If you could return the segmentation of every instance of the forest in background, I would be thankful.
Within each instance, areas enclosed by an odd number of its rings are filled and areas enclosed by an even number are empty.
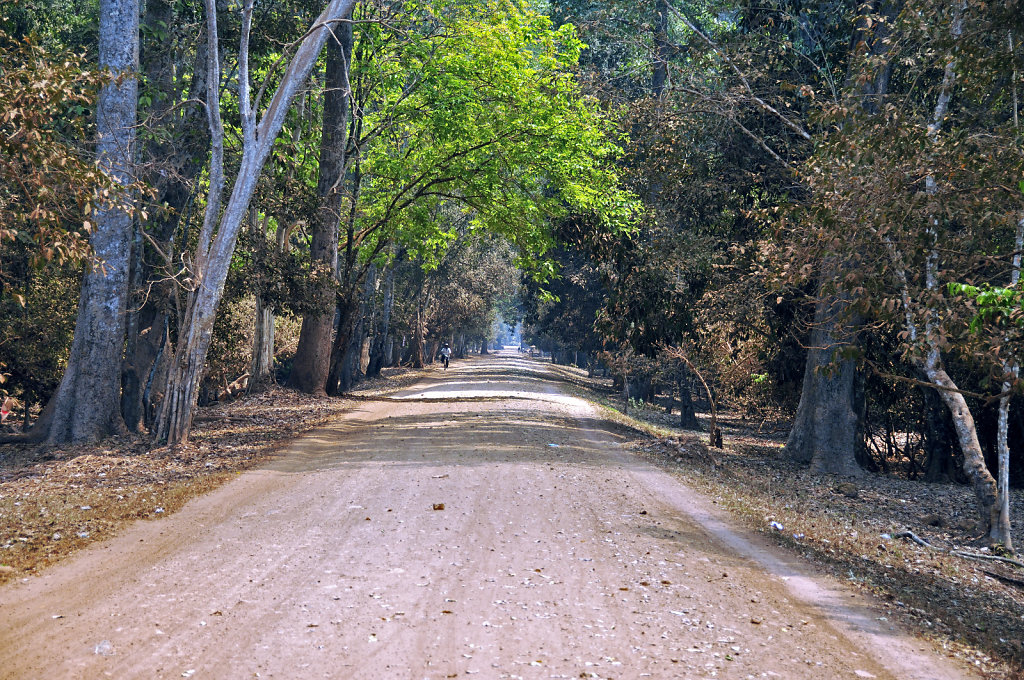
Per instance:
[[[124,0],[23,2],[0,13],[0,366],[13,438],[55,446],[130,431],[170,445],[187,440],[195,406],[276,381],[310,393],[340,394],[389,365],[429,363],[445,340],[460,354],[482,350],[519,322],[523,337],[561,361],[612,373],[627,404],[669,399],[683,426],[696,427],[695,408],[740,410],[754,418],[794,422],[785,453],[817,472],[857,475],[870,471],[972,485],[986,539],[1010,551],[1008,489],[1024,477],[1019,369],[1024,307],[1018,276],[1024,241],[1024,173],[1019,114],[1024,13],[1018,1],[683,2],[323,1]]]

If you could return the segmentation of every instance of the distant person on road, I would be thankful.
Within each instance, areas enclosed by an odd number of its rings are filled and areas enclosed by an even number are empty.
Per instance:
[[[448,368],[450,359],[452,352],[451,348],[447,342],[444,342],[440,351],[440,355],[443,361],[445,370]]]

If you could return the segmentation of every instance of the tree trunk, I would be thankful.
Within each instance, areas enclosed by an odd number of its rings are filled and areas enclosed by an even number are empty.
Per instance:
[[[175,97],[156,98],[150,111],[154,119],[163,120],[173,117],[175,107],[182,112],[173,125],[173,143],[158,135],[149,141],[148,155],[162,161],[146,179],[158,192],[154,202],[167,207],[145,225],[138,225],[136,249],[133,256],[133,295],[144,299],[141,308],[130,316],[127,347],[122,377],[122,414],[129,431],[136,431],[141,421],[148,429],[153,423],[153,396],[162,392],[167,363],[157,363],[167,356],[166,345],[169,317],[174,313],[177,300],[176,283],[166,278],[174,266],[175,232],[181,222],[187,222],[186,212],[192,197],[192,183],[204,167],[209,144],[209,131],[202,124],[205,113],[203,107],[196,104],[180,105],[180,99],[200,100],[206,95],[207,45],[203,40],[198,45],[187,93],[176,91],[183,85],[176,81],[173,59],[163,41],[151,37],[143,46],[143,69],[151,83],[164,92],[175,92]],[[162,22],[170,26],[176,20],[173,4],[165,0],[152,0],[146,3],[147,25],[155,26]],[[159,244],[159,249],[142,241],[142,229]],[[165,269],[158,271],[150,262],[153,255],[162,259]],[[163,165],[179,168],[177,172],[161,172]]]
[[[382,368],[385,364],[390,364],[390,351],[387,346],[391,342],[390,329],[390,323],[394,300],[395,267],[391,265],[385,278],[383,298],[380,302],[366,374],[367,378],[379,376]]]
[[[696,412],[693,404],[691,392],[687,377],[681,370],[677,375],[677,387],[679,395],[680,409],[680,427],[686,429],[699,429],[699,423],[696,416]]]
[[[345,354],[341,362],[341,371],[338,392],[343,393],[350,391],[362,378],[361,363],[364,345],[366,340],[370,301],[375,285],[376,271],[372,265],[363,285],[363,291],[358,304],[357,315]]]
[[[855,384],[856,366],[852,359],[834,356],[852,341],[852,331],[843,327],[848,301],[844,296],[834,297],[826,294],[822,284],[815,310],[815,324],[811,334],[800,400],[793,426],[785,448],[790,457],[802,463],[809,463],[813,472],[857,476],[863,473],[856,460],[858,448],[858,417],[855,405]],[[854,87],[858,74],[854,68],[856,54],[865,49],[877,57],[884,56],[889,48],[886,22],[872,22],[868,14],[875,11],[875,7],[865,7],[864,15],[858,17],[851,39],[847,86]],[[880,98],[887,93],[889,66],[883,65],[872,79],[865,80],[856,87],[857,103],[869,111],[877,110]],[[836,266],[824,266],[823,283],[831,278],[838,279]],[[890,3],[883,2],[883,11],[887,16],[894,10]]]
[[[267,305],[261,294],[257,291],[255,303],[255,319],[252,357],[249,372],[250,376],[249,385],[250,389],[254,389],[271,381],[274,356],[274,346],[275,320],[273,308]],[[254,249],[267,248],[267,227],[260,224],[255,206],[250,206],[249,217]],[[279,229],[278,250],[286,249],[285,229]]]
[[[785,447],[787,454],[796,461],[810,464],[812,472],[856,476],[864,473],[856,462],[857,440],[857,415],[854,406],[854,385],[856,366],[853,359],[838,356],[852,339],[852,334],[846,326],[845,315],[848,302],[844,297],[820,299],[816,305],[815,322],[811,335],[801,395],[796,417]]]
[[[135,308],[135,304],[129,304],[126,314],[126,326],[125,331],[126,343],[121,368],[121,415],[127,431],[136,433],[142,418],[142,396],[141,373],[135,360],[140,356],[139,347],[145,344],[140,335],[140,324],[143,310]],[[144,282],[144,263],[141,225],[136,225],[129,265],[129,301],[135,292],[142,290]]]
[[[963,456],[963,470],[971,484],[975,494],[980,516],[989,541],[1005,545],[1012,542],[999,520],[1000,508],[998,486],[987,467],[977,434],[976,425],[965,399],[944,369],[938,340],[940,315],[936,309],[926,305],[924,340],[928,355],[919,364],[931,383],[938,387],[940,396],[950,412]],[[945,66],[942,84],[928,131],[929,140],[936,146],[946,116],[957,78],[957,61],[950,57]],[[934,213],[929,219],[925,229],[930,251],[925,261],[925,287],[929,296],[934,296],[939,289],[940,257],[938,249],[938,236],[939,217]],[[953,39],[958,40],[961,34],[963,12],[967,3],[955,4],[950,33]],[[935,176],[930,174],[925,177],[925,192],[933,201],[939,192]],[[908,322],[908,336],[912,342],[917,340],[916,329]],[[904,287],[904,298],[910,296]]]
[[[342,385],[343,375],[345,371],[345,361],[358,318],[358,311],[359,305],[354,293],[351,289],[344,297],[339,296],[338,305],[338,326],[330,354],[330,367],[327,380],[326,391],[328,395],[335,396],[343,392]]]
[[[455,358],[462,359],[466,358],[467,347],[466,340],[466,336],[464,332],[459,334],[459,339],[456,348],[455,354]]]
[[[657,14],[654,26],[654,41],[656,52],[651,81],[651,92],[654,97],[660,97],[664,91],[668,81],[668,63],[671,53],[671,47],[668,36],[669,18],[669,7],[668,0],[657,0],[656,5]]]
[[[1003,546],[1007,551],[1013,552],[1010,512],[1010,488],[1009,483],[1010,451],[1008,443],[1008,426],[1011,398],[1008,394],[1000,398],[998,410],[997,439],[997,489],[999,497],[999,511],[997,521],[998,526],[996,533],[1003,538]],[[1010,288],[1015,288],[1019,285],[1021,270],[1021,255],[1024,248],[1024,215],[1017,222],[1010,280]],[[1020,368],[1015,358],[1002,361],[1003,372],[1013,379],[1002,382],[1002,393],[1009,393],[1019,376]],[[1010,54],[1014,53],[1012,31],[1009,35]],[[1016,100],[1016,82],[1014,88],[1014,99]],[[1010,343],[1007,336],[1003,341]]]
[[[422,294],[418,297],[416,314],[414,322],[414,334],[412,344],[411,364],[413,368],[423,368],[425,364],[424,357],[423,303]]]
[[[178,347],[171,365],[167,391],[158,416],[157,439],[174,446],[187,440],[212,333],[214,319],[222,294],[236,240],[259,175],[282,125],[290,103],[314,66],[330,31],[329,24],[349,13],[355,0],[332,0],[303,39],[283,75],[280,83],[259,124],[255,124],[256,113],[251,107],[249,92],[248,45],[252,3],[247,0],[244,7],[239,70],[239,101],[244,151],[237,177],[214,238],[212,220],[204,222],[194,263],[198,284],[184,319]],[[219,72],[215,11],[207,11],[211,58],[210,72]],[[219,122],[219,90],[209,86],[211,127],[216,127]],[[208,215],[214,214],[219,198],[212,181]],[[223,130],[213,133],[215,147],[223,142]]]
[[[341,363],[341,370],[338,389],[338,393],[343,394],[349,392],[361,378],[359,367],[361,351],[365,330],[365,319],[359,314],[349,340],[348,345]]]
[[[257,296],[256,303],[256,319],[253,348],[252,363],[250,369],[251,378],[249,384],[254,387],[272,381],[275,339],[275,318],[273,308],[266,305],[261,297]]]
[[[342,44],[332,40],[328,41],[324,102],[324,118],[321,142],[319,176],[317,189],[320,202],[311,243],[311,260],[318,271],[314,280],[321,282],[315,294],[323,309],[322,313],[304,315],[289,385],[306,393],[325,393],[330,368],[331,336],[333,331],[335,290],[332,279],[338,277],[338,240],[342,206],[349,110],[349,69],[352,51],[352,24],[344,24],[334,29]]]
[[[1009,539],[1000,533],[1000,508],[997,484],[985,464],[983,452],[978,439],[975,422],[964,397],[944,369],[938,351],[933,349],[921,367],[931,382],[938,387],[939,396],[950,411],[960,447],[964,457],[963,470],[972,486],[975,494],[980,516],[985,524],[985,530],[990,539],[1005,545]]]
[[[59,387],[26,438],[50,445],[91,442],[126,430],[121,414],[121,380],[134,219],[130,213],[108,203],[98,207],[94,214],[95,230],[90,240],[95,255],[103,265],[90,268],[84,278],[69,361]],[[123,186],[133,182],[132,150],[134,145],[138,95],[137,81],[139,38],[139,8],[137,0],[100,0],[99,65],[117,76],[101,90],[97,107],[97,154],[100,168]]]

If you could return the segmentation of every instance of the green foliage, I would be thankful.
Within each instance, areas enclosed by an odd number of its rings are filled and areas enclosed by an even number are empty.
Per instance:
[[[547,18],[512,2],[473,3],[437,2],[425,10],[407,42],[392,58],[355,63],[355,78],[378,84],[361,123],[366,142],[360,141],[359,169],[362,179],[356,241],[371,245],[371,252],[381,252],[384,243],[395,241],[432,268],[454,235],[441,207],[452,204],[471,217],[471,229],[501,235],[516,247],[520,266],[545,279],[554,271],[543,255],[554,245],[549,224],[570,209],[593,214],[609,231],[628,228],[635,206],[632,196],[620,189],[613,163],[618,152],[613,128],[594,103],[580,94],[573,71],[582,46],[570,25],[555,29]],[[364,29],[361,46],[366,53],[376,54],[387,37],[380,28]],[[443,17],[443,28],[435,26],[435,17]]]
[[[974,300],[976,308],[975,315],[969,320],[969,330],[973,333],[980,333],[986,324],[1014,325],[1019,328],[1024,328],[1024,292],[1017,288],[996,287],[986,283],[976,286],[953,282],[946,285],[950,295],[967,297]]]

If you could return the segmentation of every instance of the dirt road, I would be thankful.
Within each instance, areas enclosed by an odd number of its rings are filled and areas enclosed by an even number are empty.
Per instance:
[[[267,469],[246,474],[166,519],[145,522],[43,575],[0,589],[0,678],[253,678],[434,679],[470,676],[485,678],[968,678],[917,641],[899,636],[866,599],[819,579],[735,529],[675,477],[622,451],[608,428],[585,402],[565,395],[542,364],[505,353],[496,357],[461,362],[393,398],[364,403],[350,417],[303,439]]]

